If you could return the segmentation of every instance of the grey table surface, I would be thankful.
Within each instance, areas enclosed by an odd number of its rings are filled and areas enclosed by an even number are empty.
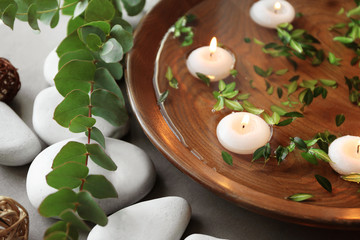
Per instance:
[[[237,206],[221,198],[191,179],[176,168],[154,147],[144,134],[135,117],[130,110],[131,120],[131,131],[123,139],[136,145],[145,150],[154,163],[157,173],[157,180],[153,190],[142,200],[148,200],[168,196],[179,196],[185,198],[192,207],[192,217],[182,239],[193,233],[199,233],[211,235],[220,238],[235,240],[273,239],[359,239],[360,232],[352,231],[344,231],[314,228],[283,222],[252,213]],[[66,18],[62,17],[59,26],[54,29],[41,25],[42,33],[36,33],[25,23],[16,21],[14,32],[4,25],[0,25],[0,56],[8,59],[18,68],[22,83],[22,87],[16,98],[10,105],[31,129],[32,127],[32,112],[33,102],[36,96],[40,91],[48,86],[43,76],[43,63],[49,52],[56,47],[65,36],[66,26]],[[40,240],[46,228],[53,223],[53,220],[41,217],[30,203],[27,197],[25,185],[29,165],[19,167],[10,167],[0,166],[0,195],[9,196],[19,201],[30,213],[30,240]],[[82,235],[82,239],[86,239],[86,235]],[[126,86],[122,83],[123,91]]]

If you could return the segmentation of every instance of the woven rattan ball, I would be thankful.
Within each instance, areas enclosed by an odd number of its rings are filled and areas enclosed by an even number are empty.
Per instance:
[[[4,58],[0,58],[0,101],[9,102],[15,97],[21,86],[20,80],[19,77],[17,70],[8,60]]]
[[[27,240],[29,233],[29,217],[26,209],[14,200],[8,197],[0,196],[0,240]]]

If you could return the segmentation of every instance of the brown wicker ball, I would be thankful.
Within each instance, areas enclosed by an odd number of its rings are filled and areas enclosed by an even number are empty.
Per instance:
[[[19,77],[17,70],[7,59],[3,58],[0,57],[0,101],[9,102],[15,97],[21,86],[20,80]]]
[[[14,200],[8,197],[0,196],[0,240],[27,240],[29,233],[29,217],[26,209]]]

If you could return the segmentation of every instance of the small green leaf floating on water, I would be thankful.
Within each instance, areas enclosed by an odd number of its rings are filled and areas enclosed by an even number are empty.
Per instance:
[[[251,43],[251,39],[247,37],[245,37],[244,40],[245,43]]]
[[[332,192],[332,186],[329,180],[326,178],[320,175],[315,175],[315,177],[318,182],[323,188],[329,192]]]
[[[230,71],[230,75],[235,78],[238,74],[238,71],[235,69],[231,69]]]
[[[286,199],[297,202],[301,202],[309,199],[315,197],[311,194],[305,193],[298,193],[294,194],[286,198]]]
[[[232,166],[233,165],[233,161],[232,157],[228,152],[224,151],[221,152],[223,160],[227,163],[227,164]]]
[[[350,175],[341,176],[342,179],[346,181],[360,183],[360,174],[348,174]]]
[[[167,99],[169,92],[167,89],[166,91],[161,94],[158,101],[158,104],[162,103]]]
[[[343,114],[340,114],[336,115],[336,126],[338,127],[343,124],[345,120],[345,116]]]
[[[197,72],[196,73],[197,77],[201,80],[208,86],[210,85],[210,78],[204,74]]]

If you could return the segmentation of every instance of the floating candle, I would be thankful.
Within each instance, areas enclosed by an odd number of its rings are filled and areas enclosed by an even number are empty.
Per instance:
[[[265,145],[270,139],[271,135],[271,131],[270,127],[263,119],[256,115],[250,113],[244,112],[236,112],[228,115],[221,120],[218,125],[216,131],[217,137],[222,146],[228,150],[235,153],[242,154],[251,154],[257,149]]]
[[[281,0],[262,0],[264,1],[259,1],[253,4],[250,10],[250,15],[253,21],[260,25],[264,27],[271,28],[276,28],[278,24],[284,23],[288,23],[292,22],[295,16],[295,11],[293,7],[289,2]]]
[[[333,169],[340,174],[345,175],[356,173],[360,173],[360,137],[347,135],[342,137],[338,138],[332,142],[329,148],[328,154],[331,160],[330,164]]]
[[[200,73],[205,75],[212,81],[218,81],[225,78],[230,75],[230,71],[234,66],[235,60],[232,54],[228,51],[224,49],[217,46],[217,41],[215,37],[211,41],[210,46],[206,46],[198,48],[191,52],[186,62],[187,67],[189,71],[194,77],[199,78],[195,73]]]

